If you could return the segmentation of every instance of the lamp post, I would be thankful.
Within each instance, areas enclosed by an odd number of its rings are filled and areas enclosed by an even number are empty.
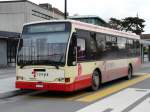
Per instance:
[[[64,18],[67,19],[67,0],[65,0],[64,13]]]

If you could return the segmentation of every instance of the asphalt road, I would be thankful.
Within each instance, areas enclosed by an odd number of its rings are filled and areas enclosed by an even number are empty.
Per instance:
[[[150,96],[150,76],[141,76],[144,74],[150,74],[149,64],[145,64],[136,74],[137,74],[132,80],[128,81],[124,79],[121,79],[104,84],[100,90],[95,92],[92,92],[88,90],[84,90],[69,94],[67,93],[57,92],[39,92],[29,93],[13,97],[2,99],[0,99],[0,112],[150,112],[149,107],[150,107],[150,103],[148,104]],[[144,111],[142,111],[143,107],[144,104],[146,106]]]

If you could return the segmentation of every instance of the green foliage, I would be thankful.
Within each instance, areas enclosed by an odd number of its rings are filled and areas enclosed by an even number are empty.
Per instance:
[[[109,24],[111,28],[118,30],[120,30],[122,25],[122,21],[115,18],[110,18]]]
[[[127,17],[121,20],[114,18],[110,18],[109,24],[111,28],[115,28],[113,29],[119,30],[130,31],[137,34],[137,35],[141,35],[142,31],[143,32],[145,31],[143,30],[145,26],[144,24],[145,20],[138,17]]]

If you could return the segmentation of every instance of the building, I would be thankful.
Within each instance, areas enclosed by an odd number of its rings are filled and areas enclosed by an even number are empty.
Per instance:
[[[69,19],[77,20],[83,22],[90,23],[96,25],[103,26],[107,27],[108,25],[104,20],[97,16],[70,16]]]
[[[16,58],[16,50],[18,42],[20,35],[20,33],[11,32],[1,31],[0,32],[0,57],[1,55],[0,62],[0,67],[13,66],[15,66]]]
[[[64,14],[56,8],[53,8],[52,5],[48,4],[40,4],[38,5],[29,1],[25,0],[20,0],[18,1],[0,1],[0,31],[6,31],[15,32],[19,32],[19,34],[22,30],[22,27],[24,23],[28,23],[28,22],[44,20],[57,19],[62,19],[64,18]]]
[[[141,37],[141,39],[145,40],[150,41],[150,34],[142,34]]]
[[[48,20],[55,19],[64,19],[64,13],[62,12],[58,9],[54,7],[52,7],[52,5],[47,3],[45,4],[40,4],[38,5],[27,0],[20,0],[16,1],[0,1],[0,57],[1,55],[0,62],[0,67],[4,67],[10,65],[15,65],[16,61],[16,52],[18,40],[23,27],[23,24],[26,23],[36,21]]]

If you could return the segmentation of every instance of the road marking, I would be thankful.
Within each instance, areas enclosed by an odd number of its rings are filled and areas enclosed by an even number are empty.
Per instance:
[[[97,103],[94,103],[78,111],[75,112],[120,112],[122,111],[134,103],[150,93],[150,89],[140,89],[132,88],[128,88],[111,96],[96,102]],[[140,112],[145,112],[143,111],[137,111]],[[135,112],[137,112],[136,110]]]
[[[110,112],[114,109],[111,108],[109,108],[103,111],[104,112]]]
[[[150,112],[150,98],[148,98],[136,107],[130,111],[128,112]]]
[[[135,84],[140,82],[146,79],[150,78],[150,74],[146,74],[148,75],[139,76],[139,77],[126,82],[123,82],[123,83],[112,86],[109,88],[102,90],[101,90],[97,92],[86,96],[78,99],[75,101],[86,102],[92,102],[105,97],[119,91],[128,87]]]

